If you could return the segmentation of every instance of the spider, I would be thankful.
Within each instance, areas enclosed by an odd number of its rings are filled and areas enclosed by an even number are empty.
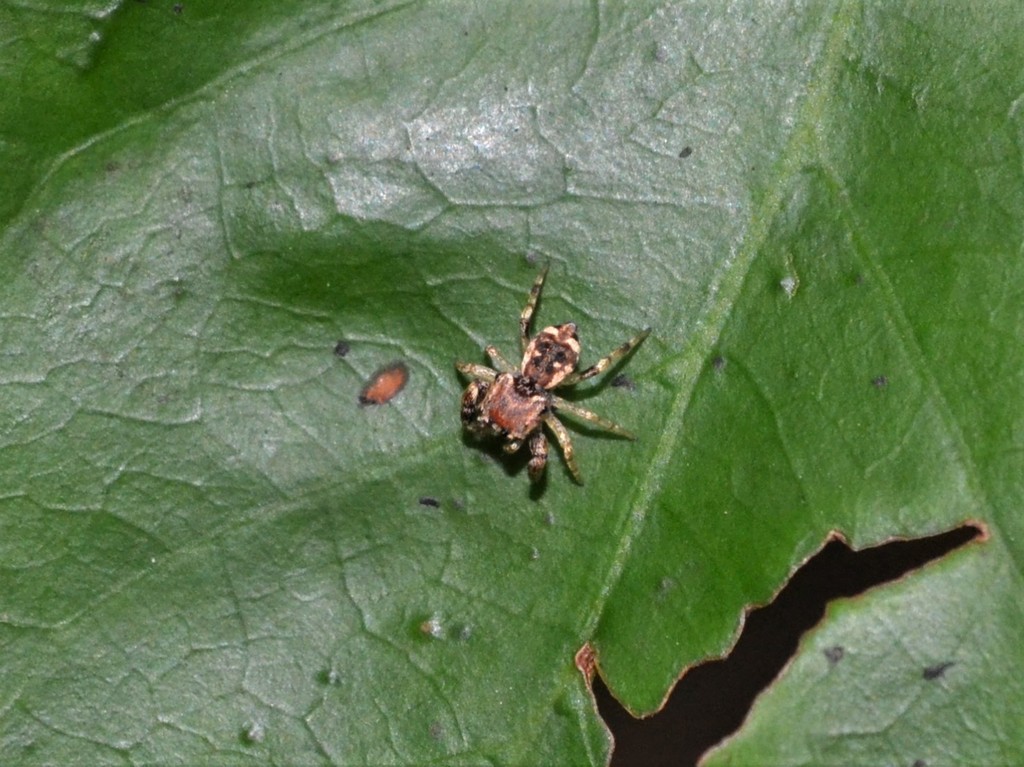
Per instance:
[[[462,397],[461,416],[464,427],[473,434],[495,436],[504,441],[503,448],[506,453],[516,453],[527,441],[531,456],[528,462],[528,475],[534,484],[542,478],[547,463],[548,443],[543,427],[547,427],[558,442],[568,468],[577,484],[583,484],[570,436],[557,414],[568,413],[609,432],[630,439],[636,439],[633,434],[614,423],[554,394],[552,390],[573,385],[600,374],[644,341],[651,329],[647,328],[583,371],[577,371],[581,347],[576,324],[572,322],[546,327],[531,339],[529,329],[548,270],[546,266],[535,280],[519,322],[522,362],[518,368],[507,361],[493,344],[486,347],[486,352],[496,369],[473,363],[456,363],[456,368],[471,379]]]

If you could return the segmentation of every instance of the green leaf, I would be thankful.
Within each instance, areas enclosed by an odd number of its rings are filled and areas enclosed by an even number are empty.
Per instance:
[[[612,746],[572,658],[589,641],[612,690],[635,712],[654,711],[684,667],[727,651],[747,606],[765,602],[834,529],[859,546],[978,521],[989,538],[895,586],[838,607],[718,760],[791,762],[1019,761],[1024,692],[1012,676],[1020,627],[1022,358],[1021,13],[1015,6],[931,7],[815,3],[797,7],[614,3],[149,3],[5,4],[0,107],[0,349],[0,652],[0,754],[13,763],[605,763]],[[488,342],[515,353],[518,315],[541,262],[552,264],[538,322],[578,322],[587,365],[648,324],[655,331],[623,369],[636,388],[583,384],[574,399],[640,435],[634,444],[575,427],[574,444],[586,485],[574,486],[554,450],[545,487],[531,491],[523,462],[462,437],[456,359],[483,363]],[[409,384],[389,405],[362,407],[357,396],[372,372],[396,359],[409,366]],[[837,664],[822,649],[845,648]]]

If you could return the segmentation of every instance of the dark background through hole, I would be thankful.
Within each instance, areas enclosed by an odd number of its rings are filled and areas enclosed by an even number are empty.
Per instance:
[[[676,686],[662,711],[646,720],[634,719],[610,694],[600,677],[595,678],[594,691],[600,713],[614,734],[615,744],[611,767],[693,766],[705,751],[739,728],[757,694],[769,685],[795,651],[801,635],[823,617],[828,600],[856,595],[874,586],[896,578],[967,543],[982,533],[978,527],[964,526],[939,535],[907,541],[897,541],[856,552],[840,541],[832,541],[798,570],[772,603],[750,613],[739,640],[727,658],[702,664],[690,670]]]

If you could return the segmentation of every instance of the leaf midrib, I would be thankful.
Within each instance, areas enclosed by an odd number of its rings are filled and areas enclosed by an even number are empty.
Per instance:
[[[634,544],[642,534],[649,510],[668,482],[668,466],[676,454],[683,431],[687,412],[708,353],[720,336],[742,291],[746,278],[769,236],[772,224],[801,170],[817,153],[816,129],[834,90],[844,49],[858,3],[849,0],[842,3],[835,13],[824,17],[831,22],[816,74],[808,78],[809,88],[790,138],[776,165],[775,182],[752,213],[750,226],[735,259],[726,267],[716,289],[711,292],[715,299],[695,323],[696,330],[680,354],[666,365],[666,373],[680,383],[665,420],[665,424],[648,469],[637,489],[619,541],[598,595],[589,611],[581,633],[587,641],[594,636],[610,599],[625,570]]]

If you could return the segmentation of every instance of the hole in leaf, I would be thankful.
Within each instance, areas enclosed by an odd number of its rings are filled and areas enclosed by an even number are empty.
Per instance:
[[[832,540],[798,570],[770,604],[749,612],[740,637],[727,657],[690,668],[677,683],[662,711],[644,720],[633,718],[611,695],[600,676],[595,677],[593,688],[600,713],[615,737],[615,746],[611,762],[612,767],[643,767],[694,765],[705,751],[739,729],[757,695],[772,682],[796,650],[801,635],[820,621],[830,600],[857,595],[873,587],[895,579],[984,535],[982,526],[965,525],[945,533],[920,539],[891,542],[857,552],[839,540]],[[830,662],[840,662],[844,648],[834,647],[826,654]],[[945,667],[924,669],[925,678],[936,678],[946,671]]]

